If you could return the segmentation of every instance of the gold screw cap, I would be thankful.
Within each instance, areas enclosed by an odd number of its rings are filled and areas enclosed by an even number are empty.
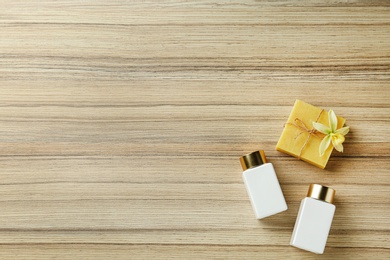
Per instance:
[[[263,150],[259,150],[245,155],[241,157],[240,156],[240,161],[242,168],[244,171],[251,168],[259,166],[263,164],[267,163],[267,160]]]
[[[309,197],[327,202],[333,204],[334,199],[336,191],[333,189],[322,185],[316,184],[310,184],[309,189],[307,195],[307,197]]]

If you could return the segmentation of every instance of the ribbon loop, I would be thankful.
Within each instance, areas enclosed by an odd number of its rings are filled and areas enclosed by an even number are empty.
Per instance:
[[[301,131],[295,138],[295,139],[300,135],[305,132],[309,133],[309,134],[305,142],[301,148],[299,153],[298,156],[298,160],[302,159],[301,158],[301,155],[303,151],[303,150],[307,145],[312,135],[318,138],[321,138],[317,135],[321,133],[317,131],[314,127],[311,129],[309,129],[306,125],[301,119],[297,118],[295,118],[294,121],[294,123],[287,123],[285,124],[294,126],[301,130]],[[325,109],[322,109],[317,118],[315,122],[317,123],[322,114],[324,110]]]

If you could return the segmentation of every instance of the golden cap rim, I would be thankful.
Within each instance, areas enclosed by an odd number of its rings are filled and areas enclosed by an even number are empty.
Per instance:
[[[242,168],[244,171],[248,169],[256,167],[261,165],[267,163],[267,160],[265,155],[264,150],[260,150],[252,152],[240,157],[240,161]]]
[[[318,184],[310,184],[307,195],[307,197],[310,197],[319,200],[324,201],[328,203],[333,204],[334,199],[336,191],[332,188]]]

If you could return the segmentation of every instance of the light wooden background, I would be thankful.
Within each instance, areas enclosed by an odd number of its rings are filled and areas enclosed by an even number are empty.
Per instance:
[[[390,142],[389,138],[390,102],[390,1],[323,1],[181,1],[102,1],[32,1],[0,0],[0,259],[58,258],[63,259],[285,259],[390,259]],[[296,98],[327,109],[333,108],[337,114],[346,118],[351,131],[345,144],[345,152],[333,154],[325,171],[275,151],[275,146]],[[288,246],[300,201],[304,198],[310,183],[319,183],[336,188],[336,213],[324,256],[319,256]],[[241,178],[240,155],[262,148],[275,167],[289,207],[288,211],[260,221],[255,219]]]

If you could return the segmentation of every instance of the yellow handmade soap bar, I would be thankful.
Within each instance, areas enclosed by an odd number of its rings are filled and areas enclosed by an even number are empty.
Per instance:
[[[319,153],[319,147],[324,135],[317,133],[310,132],[313,128],[312,122],[318,122],[329,126],[327,111],[321,109],[299,100],[296,101],[276,147],[276,150],[286,153],[316,166],[320,168],[324,169],[334,148],[331,144],[321,158]],[[338,121],[337,129],[342,127],[345,123],[345,119],[341,117],[337,117]]]

